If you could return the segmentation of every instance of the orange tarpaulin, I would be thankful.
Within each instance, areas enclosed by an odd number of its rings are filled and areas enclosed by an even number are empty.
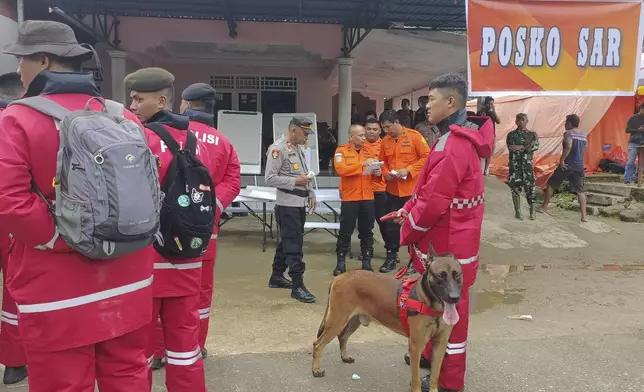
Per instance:
[[[561,157],[565,115],[576,114],[581,118],[580,130],[588,130],[588,146],[585,152],[585,168],[587,172],[597,172],[600,160],[606,157],[625,164],[628,139],[625,129],[628,118],[634,113],[635,97],[586,97],[495,97],[495,107],[501,121],[496,127],[495,149],[490,165],[490,173],[507,180],[508,172],[508,150],[506,144],[507,134],[515,128],[515,115],[522,112],[527,114],[529,118],[528,128],[536,132],[540,142],[540,148],[535,154],[535,173],[538,186],[543,187],[549,177],[555,169]],[[468,102],[467,109],[476,112],[477,102],[473,100]]]

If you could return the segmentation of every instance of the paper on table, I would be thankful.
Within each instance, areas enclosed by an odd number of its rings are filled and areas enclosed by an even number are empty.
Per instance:
[[[373,171],[377,169],[382,165],[385,163],[383,162],[374,162],[364,170],[363,175],[371,175]]]

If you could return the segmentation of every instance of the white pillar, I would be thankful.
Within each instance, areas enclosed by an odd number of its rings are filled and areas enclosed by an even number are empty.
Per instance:
[[[348,130],[351,124],[351,112],[352,90],[352,71],[353,59],[343,57],[338,59],[338,84],[339,88],[338,111],[338,146],[348,142]]]
[[[124,79],[126,75],[126,64],[127,52],[116,50],[108,50],[107,52],[111,60],[111,80],[112,94],[111,99],[124,104],[126,103],[126,93],[124,85]]]
[[[379,96],[376,99],[376,111],[378,116],[380,116],[380,115],[384,110],[385,97]]]

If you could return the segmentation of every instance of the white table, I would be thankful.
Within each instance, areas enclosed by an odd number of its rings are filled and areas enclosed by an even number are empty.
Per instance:
[[[240,191],[240,193],[233,202],[238,202],[246,208],[250,214],[258,220],[262,224],[263,232],[263,241],[262,250],[266,252],[267,242],[267,227],[272,239],[273,237],[273,213],[270,213],[270,222],[267,218],[267,203],[276,201],[277,188],[250,185]],[[316,229],[323,229],[337,238],[335,231],[339,230],[339,220],[340,214],[330,203],[340,201],[339,190],[334,188],[315,189],[317,202],[322,204],[334,214],[334,218],[332,222],[320,213],[314,211],[313,214],[318,216],[324,221],[307,221],[305,224],[305,235]],[[261,215],[247,204],[251,202],[262,203],[262,208]],[[220,223],[220,227],[224,225],[232,217]]]

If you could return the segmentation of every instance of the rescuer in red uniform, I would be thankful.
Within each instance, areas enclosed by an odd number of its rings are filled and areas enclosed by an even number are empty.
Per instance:
[[[460,74],[449,73],[434,79],[429,86],[429,104],[430,122],[436,124],[442,136],[436,141],[420,175],[411,198],[399,212],[401,227],[401,245],[410,245],[415,269],[422,274],[424,269],[430,242],[438,254],[451,253],[463,266],[463,283],[461,299],[457,306],[459,318],[451,333],[439,380],[440,392],[455,392],[464,390],[469,310],[469,290],[475,281],[479,263],[479,248],[484,209],[484,182],[482,161],[491,155],[494,138],[494,128],[488,117],[467,118],[465,107],[467,95],[467,83]],[[425,367],[431,358],[431,342],[423,353]],[[422,391],[429,391],[429,381],[427,376],[422,383]],[[405,362],[409,363],[408,355]]]

